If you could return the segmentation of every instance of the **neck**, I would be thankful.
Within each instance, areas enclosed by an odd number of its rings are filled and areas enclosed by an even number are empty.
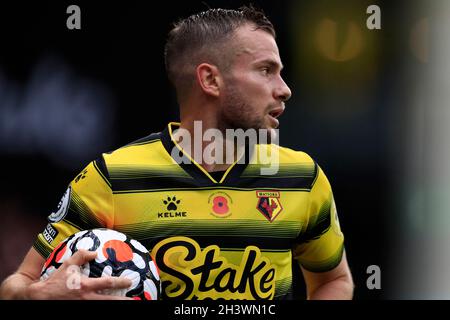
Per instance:
[[[237,148],[231,141],[227,141],[225,129],[221,128],[220,122],[216,119],[217,115],[211,115],[206,112],[201,115],[191,112],[186,116],[181,118],[180,128],[188,131],[190,135],[191,139],[190,143],[192,148],[184,148],[184,151],[190,155],[202,167],[208,172],[219,171],[226,171],[232,164],[238,160],[243,151],[243,148]],[[173,134],[175,141],[179,142],[180,136],[177,132]]]

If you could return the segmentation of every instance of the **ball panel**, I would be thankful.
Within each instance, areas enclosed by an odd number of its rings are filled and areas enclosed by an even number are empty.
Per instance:
[[[120,262],[124,262],[129,261],[133,259],[133,252],[131,247],[126,243],[120,240],[108,240],[103,244],[102,249],[103,255],[109,259],[110,260],[116,260]]]
[[[147,249],[140,243],[136,240],[130,238],[124,234],[114,230],[101,228],[81,231],[67,238],[56,247],[46,261],[42,270],[41,276],[41,280],[44,281],[66,260],[79,250],[97,251],[97,256],[94,260],[87,263],[81,267],[81,274],[90,277],[101,277],[108,276],[125,277],[131,280],[132,284],[128,289],[116,289],[103,291],[103,293],[131,297],[135,299],[156,300],[160,297],[161,285],[158,270]]]

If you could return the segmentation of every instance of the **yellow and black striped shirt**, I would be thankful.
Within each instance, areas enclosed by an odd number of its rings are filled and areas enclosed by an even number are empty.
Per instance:
[[[92,162],[72,181],[57,210],[49,216],[49,224],[38,236],[33,246],[45,257],[64,239],[79,230],[103,227],[118,230],[143,243],[151,253],[160,271],[164,298],[193,299],[277,299],[289,297],[292,290],[292,258],[306,269],[315,272],[331,270],[338,265],[342,258],[344,238],[339,225],[331,187],[323,171],[307,154],[272,144],[268,148],[279,153],[279,169],[275,175],[261,175],[263,165],[257,161],[233,164],[218,182],[196,163],[177,163],[171,156],[172,149],[180,147],[172,140],[172,128],[178,124],[171,123],[163,132],[156,133],[109,153]],[[255,150],[262,147],[256,144]]]

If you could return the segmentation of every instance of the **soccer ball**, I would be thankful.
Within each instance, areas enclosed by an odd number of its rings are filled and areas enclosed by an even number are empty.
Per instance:
[[[158,300],[161,292],[161,286],[159,272],[147,249],[142,244],[135,240],[131,239],[123,233],[111,229],[97,228],[99,229],[86,230],[76,233],[66,239],[55,248],[44,264],[41,274],[40,280],[46,280],[62,263],[76,252],[81,249],[97,252],[97,257],[80,267],[81,274],[90,277],[115,276],[129,278],[132,282],[131,288],[109,290],[102,293],[106,294],[131,297],[138,300]]]

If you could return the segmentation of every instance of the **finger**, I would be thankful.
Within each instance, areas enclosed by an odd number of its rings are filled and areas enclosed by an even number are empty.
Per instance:
[[[123,296],[106,295],[92,292],[85,295],[84,298],[87,300],[135,300],[129,297]]]
[[[79,250],[73,255],[68,259],[66,260],[65,264],[68,265],[75,265],[80,266],[96,258],[97,254],[95,251]]]
[[[132,283],[130,279],[119,277],[111,277],[107,277],[93,278],[89,278],[83,279],[83,288],[89,291],[95,291],[107,289],[122,289],[129,288]]]

